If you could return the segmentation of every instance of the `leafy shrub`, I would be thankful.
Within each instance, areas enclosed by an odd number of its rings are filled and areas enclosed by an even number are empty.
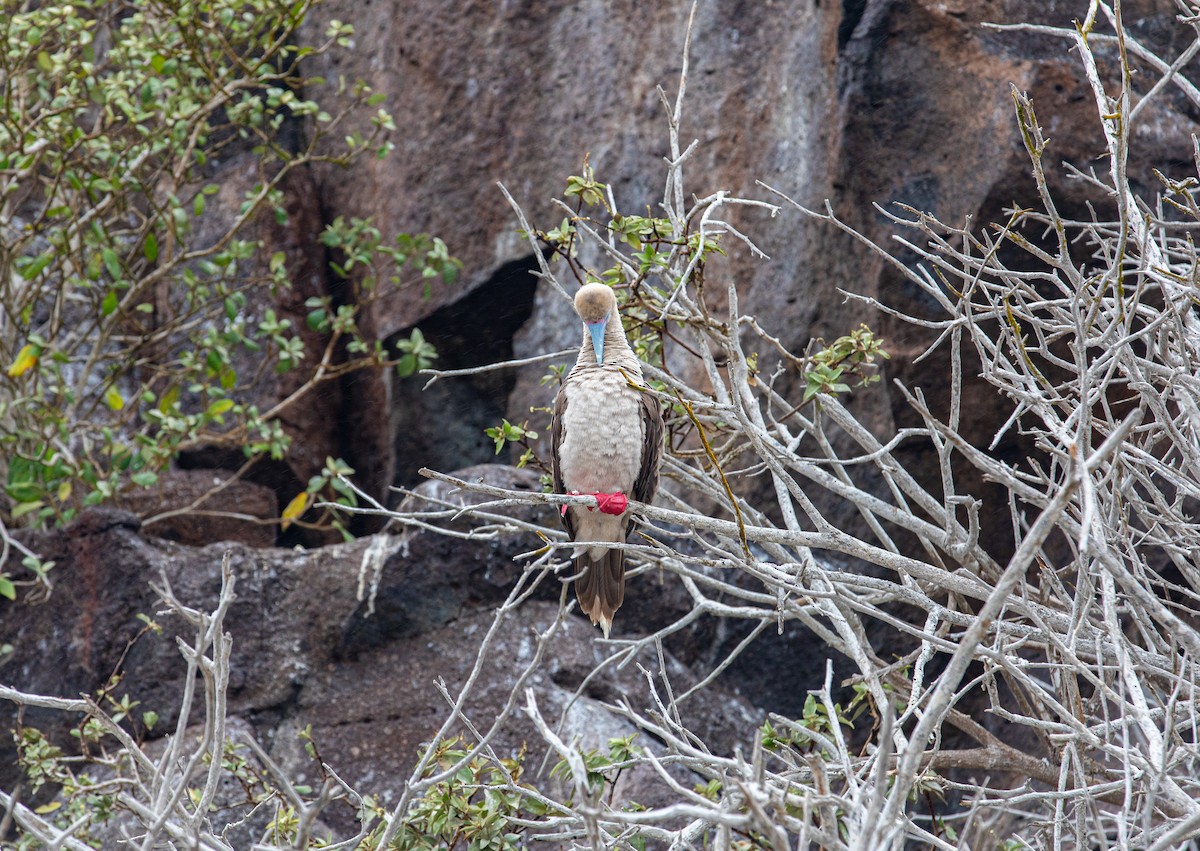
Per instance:
[[[379,95],[362,81],[337,80],[339,111],[326,112],[308,94],[325,82],[303,76],[305,59],[349,46],[353,28],[334,20],[317,45],[297,44],[296,33],[314,3],[228,0],[163,4],[140,0],[112,3],[22,4],[8,0],[0,17],[0,376],[0,474],[5,522],[39,525],[69,521],[81,507],[110,501],[129,489],[154,487],[162,471],[184,450],[216,446],[242,450],[248,459],[284,457],[290,442],[279,416],[317,386],[357,369],[393,366],[405,377],[437,355],[416,333],[393,354],[361,332],[359,311],[408,276],[452,282],[459,267],[441,240],[420,234],[385,238],[368,220],[338,218],[326,227],[321,240],[336,256],[330,271],[349,285],[345,296],[310,298],[306,321],[321,343],[307,345],[294,323],[270,307],[291,284],[289,257],[269,250],[262,225],[287,222],[286,190],[290,176],[319,162],[345,166],[364,156],[386,157],[394,124]],[[235,211],[215,208],[220,163],[236,157],[256,176]],[[265,410],[255,400],[272,373],[298,372],[303,379]]]

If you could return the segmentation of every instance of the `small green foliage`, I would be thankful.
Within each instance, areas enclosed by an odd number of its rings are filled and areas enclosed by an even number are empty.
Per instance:
[[[203,4],[123,3],[118,14],[107,4],[71,0],[53,4],[17,4],[3,18],[4,79],[21,97],[0,99],[0,164],[12,202],[0,208],[0,279],[23,281],[0,296],[7,332],[0,344],[0,489],[5,497],[3,522],[36,527],[69,522],[80,508],[120,499],[126,491],[157,486],[160,474],[184,451],[209,446],[240,448],[248,458],[284,459],[291,446],[279,416],[314,386],[357,369],[396,367],[403,376],[429,364],[437,353],[416,334],[392,358],[358,326],[362,310],[399,287],[453,282],[461,267],[442,240],[423,234],[384,235],[370,220],[352,216],[335,218],[320,236],[345,284],[336,306],[329,297],[309,299],[301,319],[283,314],[279,294],[291,286],[289,256],[269,246],[262,223],[286,223],[288,174],[319,160],[342,166],[389,151],[395,122],[381,107],[383,97],[361,81],[336,80],[339,110],[331,115],[308,97],[327,83],[303,76],[300,59],[352,46],[352,26],[334,20],[317,44],[304,44],[302,26],[314,1],[218,0]],[[216,156],[230,145],[252,157],[257,182],[236,199],[211,177]],[[249,403],[273,372],[300,374],[286,383],[296,391],[266,412]],[[0,578],[0,598],[11,599],[26,579],[9,571]],[[279,145],[285,125],[298,128],[298,147]],[[332,368],[316,371],[323,353],[344,353]]]
[[[877,717],[877,708],[866,683],[860,680],[851,684],[854,696],[847,706],[847,711],[852,719],[857,719],[865,709],[874,717]],[[883,682],[881,687],[884,693],[897,697],[897,707],[902,713],[906,708],[905,700],[899,700],[899,693],[896,687],[889,682]],[[911,665],[907,665],[898,669],[896,673],[908,680],[911,670]]]
[[[853,728],[856,720],[867,707],[856,698],[844,710],[840,703],[833,704],[833,716],[831,717],[829,707],[814,694],[810,693],[806,698],[800,718],[797,722],[799,727],[822,735],[830,733],[834,722],[848,728]],[[767,719],[760,728],[762,748],[774,752],[789,747],[804,751],[811,750],[814,746],[815,739],[799,729],[778,729]]]
[[[96,848],[104,847],[94,833],[124,807],[116,792],[131,785],[132,761],[124,758],[110,759],[110,749],[115,743],[100,720],[91,716],[73,732],[82,753],[72,756],[49,742],[41,731],[25,725],[14,732],[19,764],[26,775],[29,791],[50,790],[57,793],[51,802],[35,809],[57,829],[69,833],[74,839]],[[248,812],[272,801],[290,800],[291,792],[310,805],[316,797],[312,786],[291,783],[289,795],[284,795],[274,774],[262,771],[247,745],[227,739],[218,747],[220,776],[227,787],[240,790],[241,800],[233,799],[225,804]],[[272,809],[273,817],[267,833],[278,847],[291,847],[298,835],[299,820],[290,805]],[[18,829],[14,849],[31,849],[44,847]],[[359,813],[369,825],[380,812],[369,798]],[[143,729],[152,730],[159,721],[157,714],[150,711],[142,713]],[[193,785],[184,790],[193,807],[201,801],[201,789]],[[108,699],[101,691],[101,697],[109,706],[133,708],[137,701]],[[106,779],[100,783],[85,770],[98,762]],[[321,848],[326,840],[311,835],[304,848]],[[303,737],[310,754],[315,754],[309,729]],[[326,776],[318,755],[313,757],[319,774]],[[206,766],[212,763],[208,753],[202,759]],[[374,833],[376,839],[383,828],[377,826]]]
[[[823,393],[831,395],[850,392],[852,388],[846,381],[852,376],[858,379],[857,387],[865,387],[880,380],[879,376],[871,371],[876,368],[875,358],[889,359],[890,355],[882,348],[884,340],[876,338],[866,324],[861,326],[810,357],[812,365],[804,373],[806,384],[803,401],[807,402],[818,394]]]
[[[638,734],[634,733],[624,738],[612,738],[608,740],[609,754],[609,760],[613,763],[625,763],[640,757],[643,753],[643,748],[632,743]]]
[[[802,711],[802,725],[816,732],[826,732],[831,729],[834,717],[839,724],[848,727],[853,727],[851,720],[844,714],[840,705],[835,703],[833,707],[833,717],[831,717],[829,709],[825,703],[817,701],[816,696],[810,693],[806,698]]]
[[[469,760],[466,742],[456,737],[438,743],[425,770],[426,777],[461,765],[450,778],[435,785],[410,807],[397,838],[391,847],[397,851],[433,851],[437,849],[467,849],[471,851],[509,851],[525,846],[521,837],[527,826],[515,820],[527,820],[563,812],[559,807],[520,782],[526,753],[522,750],[515,758],[502,759],[497,763],[480,756]]]
[[[720,798],[720,794],[723,788],[723,784],[718,779],[712,779],[704,783],[696,783],[694,787],[694,791],[706,798],[713,801],[718,801]]]
[[[69,825],[75,828],[74,837],[95,847],[101,847],[91,833],[91,827],[106,823],[112,816],[116,802],[114,795],[100,792],[94,779],[88,774],[73,768],[73,760],[59,748],[51,744],[39,730],[29,727],[22,727],[13,733],[18,753],[18,762],[28,780],[30,791],[36,792],[44,787],[57,789],[59,793],[54,800],[35,808],[35,812],[63,831]],[[30,844],[31,837],[23,837],[18,831],[16,848],[32,848],[43,846]]]
[[[326,513],[311,524],[319,527],[328,523],[347,540],[353,539],[345,525],[347,513],[339,510],[336,506],[354,508],[358,506],[358,498],[353,488],[345,481],[356,472],[344,460],[327,456],[321,472],[310,478],[304,493],[313,499],[305,502],[322,500],[336,507],[326,509]]]
[[[942,801],[946,800],[944,794],[945,787],[943,779],[932,770],[925,770],[915,780],[909,792],[909,798],[914,801],[923,795],[928,795]]]
[[[456,281],[462,263],[450,255],[444,240],[425,234],[399,234],[390,241],[384,240],[380,232],[369,219],[337,217],[322,233],[322,243],[335,252],[337,258],[330,265],[334,272],[347,279],[356,291],[352,304],[360,307],[380,297],[382,288],[396,288],[407,283],[403,274],[404,270],[418,274],[417,280],[424,281],[423,296],[428,299],[432,293],[431,282],[437,279],[446,284]],[[310,307],[320,308],[308,314],[309,327],[319,327],[329,319],[330,309],[328,300],[310,299]],[[349,333],[351,326],[347,324],[358,308],[345,304],[340,307],[345,333]]]
[[[396,363],[397,375],[402,378],[408,377],[421,370],[429,368],[438,356],[435,348],[424,337],[419,328],[414,328],[407,339],[397,340],[396,347],[400,355]]]
[[[560,386],[565,378],[569,365],[564,364],[549,365],[548,372],[541,377],[540,382],[541,386]]]
[[[527,441],[538,439],[538,432],[528,429],[528,420],[518,425],[510,423],[507,419],[503,419],[500,425],[485,429],[485,433],[493,440],[496,447],[495,451],[497,455],[503,450],[506,444],[510,442],[522,444],[528,449]]]
[[[267,826],[268,835],[274,843],[283,844],[288,842],[297,835],[299,827],[299,817],[295,810],[289,806],[283,805],[276,808],[274,816]]]
[[[17,596],[17,591],[19,587],[36,588],[42,594],[49,592],[51,586],[48,576],[50,570],[54,568],[56,563],[52,560],[43,560],[35,554],[27,554],[21,560],[21,565],[25,572],[19,575],[15,575],[5,571],[0,571],[0,596],[8,600],[15,600]],[[35,503],[26,503],[30,505]]]
[[[773,726],[769,720],[765,720],[760,728],[762,747],[769,751],[775,751],[786,745],[790,744],[791,740],[784,734]]]
[[[676,237],[673,224],[668,218],[622,212],[610,206],[607,184],[597,181],[592,167],[585,161],[583,174],[568,177],[565,197],[576,200],[574,217],[564,218],[555,229],[533,232],[553,250],[553,259],[566,260],[580,283],[599,281],[620,291],[638,287],[643,281],[662,276],[665,292],[675,287],[668,273],[674,261],[683,261],[699,275],[708,255],[725,253],[717,238],[711,234],[701,235],[698,231]],[[577,250],[583,222],[599,233],[608,233],[616,249],[625,248],[624,261],[600,271],[578,265]]]
[[[108,710],[113,721],[119,723],[127,718],[133,709],[140,704],[140,701],[134,700],[128,695],[123,695],[119,700],[106,693],[105,697],[109,705]]]
[[[585,162],[582,176],[569,176],[564,194],[568,199],[575,198],[584,206],[594,206],[605,205],[605,192],[608,186],[595,180],[594,171],[590,165]]]
[[[572,257],[575,255],[575,245],[574,241],[576,233],[575,228],[567,218],[563,218],[559,226],[548,231],[543,234],[545,241],[562,253]]]
[[[645,307],[629,298],[624,297],[623,314],[625,318],[626,331],[631,347],[641,362],[660,367],[663,363],[663,324]]]
[[[14,737],[18,753],[18,761],[30,784],[31,791],[35,792],[48,783],[63,783],[69,778],[70,774],[63,759],[64,755],[61,749],[51,744],[39,730],[31,727],[24,727],[15,732]]]
[[[104,737],[105,731],[101,722],[95,718],[88,718],[82,725],[71,731],[71,735],[84,744],[92,744],[97,743]]]
[[[614,787],[626,765],[642,755],[644,749],[632,743],[638,734],[634,733],[626,737],[609,739],[607,753],[594,749],[581,753],[586,771],[589,790],[596,795],[607,785]],[[551,777],[564,780],[571,777],[570,764],[565,760],[560,760],[551,771]]]
[[[670,222],[661,218],[653,218],[634,215],[624,216],[618,213],[614,213],[609,224],[609,230],[617,237],[636,251],[640,251],[647,242],[661,242],[670,237]]]

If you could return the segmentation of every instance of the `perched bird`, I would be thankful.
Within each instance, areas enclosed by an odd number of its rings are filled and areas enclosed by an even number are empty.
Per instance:
[[[656,491],[663,448],[663,422],[660,404],[652,395],[636,388],[644,384],[640,365],[625,336],[612,288],[595,282],[581,287],[573,303],[586,329],[578,358],[555,399],[551,438],[554,488],[557,493],[595,495],[598,507],[563,506],[562,519],[571,540],[591,543],[574,549],[577,572],[575,585],[580,607],[608,636],[616,610],[622,605],[624,594],[624,552],[606,547],[605,542],[625,543],[631,520],[627,508],[627,497],[650,503]]]

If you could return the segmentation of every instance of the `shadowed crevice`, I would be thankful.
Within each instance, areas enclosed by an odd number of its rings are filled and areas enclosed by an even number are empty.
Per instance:
[[[500,370],[441,380],[423,391],[428,378],[420,375],[396,381],[391,404],[393,449],[396,461],[394,484],[409,487],[421,480],[417,472],[422,466],[447,471],[495,460],[494,444],[483,430],[500,423],[516,378],[512,370]],[[533,255],[501,265],[487,280],[463,298],[417,323],[422,333],[438,352],[435,368],[447,370],[468,369],[513,358],[513,335],[532,316],[536,279],[532,273],[538,266]],[[408,337],[412,329],[406,329],[388,342],[390,348],[397,339]]]
[[[867,5],[867,0],[842,0],[842,18],[838,28],[838,51],[842,50],[850,40],[856,27],[863,16]]]

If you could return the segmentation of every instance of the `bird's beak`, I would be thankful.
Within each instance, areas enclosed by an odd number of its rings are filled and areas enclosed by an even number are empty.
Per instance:
[[[595,323],[585,323],[592,340],[594,351],[596,355],[597,364],[603,364],[603,355],[604,335],[607,318]]]

